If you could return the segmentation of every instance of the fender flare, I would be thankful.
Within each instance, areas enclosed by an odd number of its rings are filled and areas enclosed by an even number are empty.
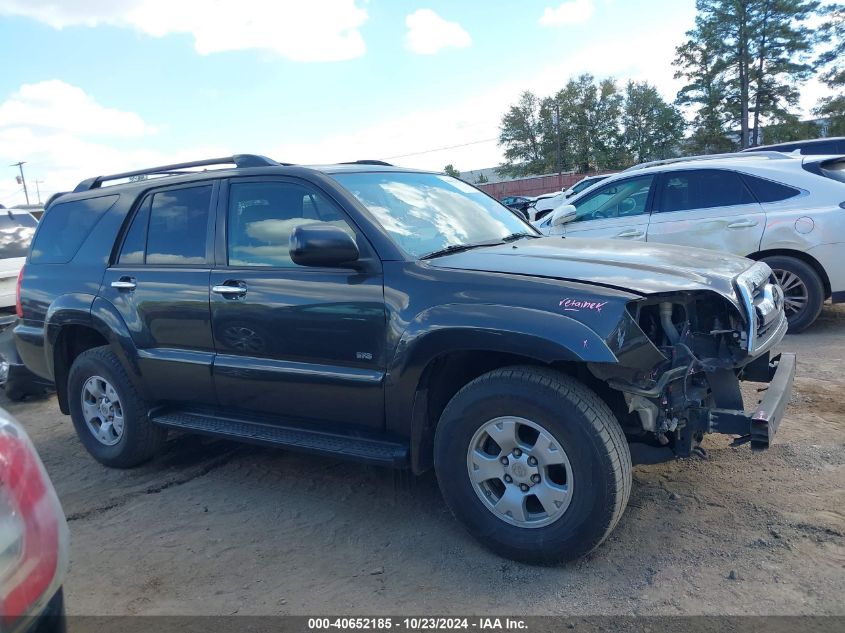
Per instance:
[[[531,358],[544,363],[559,361],[573,361],[599,363],[616,363],[617,359],[602,337],[585,324],[565,315],[534,309],[500,305],[480,305],[448,304],[434,307],[419,314],[403,332],[385,377],[385,410],[387,431],[413,438],[414,429],[424,422],[415,407],[418,386],[425,370],[434,359],[445,353],[459,351],[487,351],[513,354]]]

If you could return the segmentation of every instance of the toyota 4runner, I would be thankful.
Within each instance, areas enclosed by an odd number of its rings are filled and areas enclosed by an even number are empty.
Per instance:
[[[260,156],[240,155],[93,178],[51,201],[39,226],[19,282],[17,348],[26,366],[56,385],[60,410],[70,415],[81,442],[94,458],[110,467],[132,467],[152,457],[172,429],[348,458],[420,472],[434,468],[447,505],[477,539],[506,557],[547,563],[577,557],[597,547],[615,527],[629,499],[632,463],[652,463],[703,452],[699,444],[706,433],[727,433],[755,449],[767,447],[782,417],[794,374],[795,356],[770,354],[787,329],[782,292],[767,264],[695,248],[541,236],[520,217],[470,185],[445,175],[397,168],[375,160],[311,168],[282,164]],[[760,402],[745,410],[738,379],[771,383]]]

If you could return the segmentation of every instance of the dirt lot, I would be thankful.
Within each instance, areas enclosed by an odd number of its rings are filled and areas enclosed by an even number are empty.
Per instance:
[[[505,561],[480,548],[446,511],[432,475],[407,484],[387,470],[187,436],[172,439],[166,451],[151,463],[131,471],[107,470],[87,456],[53,399],[17,404],[0,401],[27,426],[55,483],[69,519],[72,539],[71,566],[65,589],[70,614],[369,614],[373,613],[658,614],[845,614],[845,307],[827,307],[818,323],[802,336],[788,336],[782,348],[800,354],[795,393],[773,449],[761,454],[729,447],[727,437],[708,438],[709,459],[635,468],[633,493],[625,516],[608,542],[586,560],[555,568],[536,568]]]

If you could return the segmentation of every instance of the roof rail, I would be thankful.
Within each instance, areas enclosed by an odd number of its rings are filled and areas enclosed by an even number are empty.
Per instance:
[[[393,167],[394,165],[390,163],[381,160],[371,159],[364,159],[360,160],[339,163],[342,164],[352,165],[356,164],[367,165],[371,165],[388,166]]]
[[[625,172],[640,170],[645,168],[682,162],[688,162],[714,160],[729,158],[739,158],[743,159],[758,158],[764,158],[774,160],[795,158],[786,153],[777,151],[758,151],[760,152],[742,153],[737,152],[696,156],[680,157],[652,161],[639,164],[626,169]]]
[[[261,155],[245,154],[239,154],[231,156],[201,160],[154,167],[108,175],[104,175],[84,180],[77,185],[73,192],[75,193],[87,191],[101,187],[104,182],[137,176],[158,175],[177,175],[192,172],[184,172],[183,169],[216,165],[233,164],[238,168],[290,165],[289,163],[280,163]]]

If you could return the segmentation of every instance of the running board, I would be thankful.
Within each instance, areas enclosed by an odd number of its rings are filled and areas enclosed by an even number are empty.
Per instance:
[[[409,447],[403,443],[326,432],[303,428],[262,423],[190,411],[165,410],[151,413],[151,421],[158,425],[188,432],[210,435],[228,439],[304,452],[331,455],[342,458],[395,468],[406,468],[409,463]]]

